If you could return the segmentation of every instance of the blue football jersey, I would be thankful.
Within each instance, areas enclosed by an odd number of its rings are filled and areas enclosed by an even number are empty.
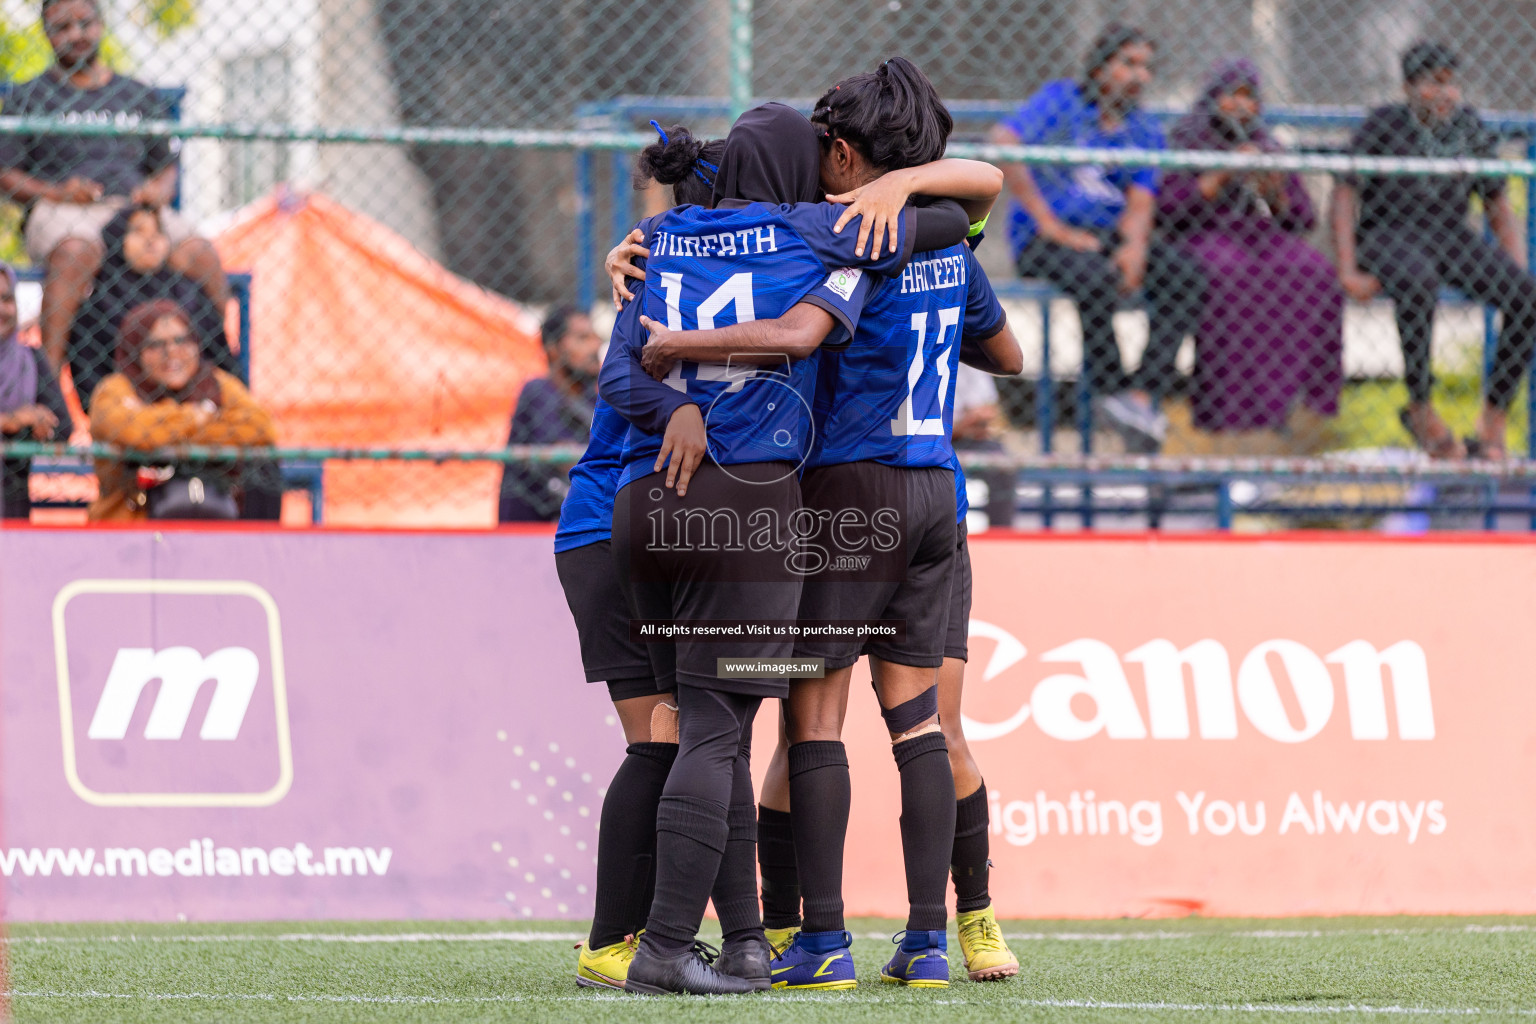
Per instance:
[[[963,244],[915,255],[899,275],[873,283],[850,345],[823,354],[815,403],[816,446],[807,465],[814,467],[868,460],[903,467],[951,466],[955,379],[958,369],[961,338],[986,338],[1001,329],[1006,316],[971,249]]]
[[[610,538],[614,498],[622,465],[621,459],[624,440],[629,424],[607,403],[599,399],[595,406],[588,445],[580,460],[569,470],[570,488],[561,506],[554,547],[557,553],[577,548]]]
[[[781,316],[796,303],[807,300],[829,310],[846,336],[853,334],[872,275],[896,273],[910,256],[911,217],[899,221],[898,251],[855,255],[857,224],[836,235],[831,231],[844,207],[825,204],[774,205],[761,203],[718,208],[680,207],[649,223],[645,289],[641,300],[645,314],[675,330],[702,330]],[[721,465],[771,461],[803,462],[815,438],[812,415],[818,356],[772,367],[679,361],[665,381],[652,381],[639,366],[639,351],[648,338],[643,328],[620,317],[599,388],[630,421],[619,487],[652,471],[666,424],[659,412],[675,410],[679,396],[700,406],[705,418],[711,459]],[[670,388],[674,401],[668,403],[657,388]]]

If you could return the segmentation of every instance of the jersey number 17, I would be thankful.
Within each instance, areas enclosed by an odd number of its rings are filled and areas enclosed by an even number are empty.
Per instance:
[[[960,307],[938,309],[939,335],[933,348],[938,375],[935,417],[919,417],[916,412],[918,383],[922,380],[927,352],[926,335],[929,312],[912,313],[911,328],[917,335],[916,348],[907,374],[907,393],[897,418],[891,421],[891,430],[894,436],[944,435],[943,413],[950,399],[951,374],[949,350],[955,339],[950,338],[950,331],[960,323]]]

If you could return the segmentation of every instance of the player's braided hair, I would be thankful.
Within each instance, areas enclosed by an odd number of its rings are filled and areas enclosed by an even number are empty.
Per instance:
[[[881,172],[929,163],[942,157],[954,122],[928,77],[912,61],[900,56],[884,61],[876,71],[857,74],[838,83],[818,100],[811,118],[826,149],[837,139],[844,139]]]
[[[634,182],[636,189],[644,189],[651,180],[673,187],[675,200],[680,205],[711,206],[714,178],[726,143],[721,139],[702,141],[695,139],[684,125],[674,125],[663,130],[658,127],[659,139],[639,152]]]

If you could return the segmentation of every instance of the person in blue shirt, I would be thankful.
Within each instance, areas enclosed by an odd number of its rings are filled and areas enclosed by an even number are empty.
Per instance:
[[[849,770],[839,737],[853,663],[869,652],[903,784],[902,833],[912,907],[901,949],[881,974],[890,980],[931,988],[947,985],[945,888],[957,810],[946,744],[937,716],[937,669],[952,648],[945,621],[957,556],[955,455],[949,439],[955,372],[963,339],[985,339],[988,349],[971,357],[993,372],[1017,373],[1023,360],[994,295],[968,247],[958,245],[917,254],[900,276],[872,283],[851,343],[823,348],[815,405],[816,440],[802,483],[807,512],[826,527],[807,536],[814,548],[800,605],[800,622],[904,620],[907,635],[894,640],[825,639],[796,642],[796,656],[824,658],[827,677],[793,682],[787,714],[790,746],[770,767],[770,776],[788,774],[790,823],[784,822],[783,780],[771,806],[766,795],[759,822],[793,834],[763,852],[764,904],[787,947],[773,963],[776,988],[851,988],[857,983],[842,914],[841,857],[848,812]],[[942,153],[951,123],[930,83],[914,65],[897,57],[868,74],[846,79],[824,96],[813,116],[823,138],[823,179],[836,189],[900,189],[904,177],[884,172],[932,161]],[[826,333],[833,323],[821,309],[796,307],[788,317],[678,335],[647,319],[652,351],[749,350],[755,346],[797,352]],[[981,966],[981,942],[966,953],[974,977],[1006,977],[1018,966],[997,933],[993,962]],[[842,549],[850,545],[875,555],[853,573],[840,570]],[[990,186],[972,195],[982,218],[999,191],[1000,176],[989,167]],[[976,914],[991,917],[983,879]],[[792,933],[802,893],[805,901],[804,930]],[[786,845],[799,865],[781,863]]]
[[[1158,172],[1152,168],[1068,164],[1027,166],[1019,164],[1005,167],[1007,185],[1015,200],[1010,213],[1009,238],[1020,275],[1047,280],[1077,302],[1082,328],[1085,371],[1102,413],[1135,451],[1158,451],[1168,426],[1159,404],[1174,383],[1176,355],[1184,337],[1195,329],[1203,306],[1205,283],[1198,264],[1176,248],[1152,239]],[[1138,28],[1112,23],[1092,42],[1081,79],[1051,81],[991,131],[991,142],[1113,149],[1164,149],[1164,135],[1153,117],[1137,107],[1152,78],[1153,44]],[[1113,315],[1121,297],[1142,290],[1148,303],[1149,338],[1137,372],[1127,379],[1113,328]]]
[[[677,685],[679,750],[657,810],[657,885],[644,936],[628,969],[626,991],[718,994],[768,988],[767,947],[756,905],[753,796],[748,761],[751,721],[763,696],[784,696],[788,685],[771,670],[759,667],[721,676],[718,658],[787,658],[792,640],[753,634],[742,622],[792,623],[799,602],[799,539],[792,521],[801,504],[796,473],[811,447],[810,401],[817,360],[768,359],[769,366],[679,360],[659,382],[640,363],[639,312],[683,330],[777,315],[803,299],[819,305],[849,334],[857,318],[858,291],[843,285],[849,275],[898,273],[924,232],[913,213],[896,225],[896,247],[856,251],[857,231],[833,231],[843,209],[821,204],[816,136],[803,116],[780,104],[767,104],[744,114],[730,132],[715,181],[715,210],[681,207],[641,224],[650,251],[644,295],[620,315],[599,381],[600,395],[630,421],[614,509],[613,539],[618,572],[641,624],[721,624],[736,631],[732,639],[678,638],[668,652],[651,644],[658,685]],[[726,941],[713,967],[695,951],[696,932],[712,890]],[[683,434],[696,434],[707,418],[703,460],[673,443]],[[965,236],[965,214],[955,207],[951,241]],[[692,474],[676,465],[683,454],[697,465]]]
[[[674,718],[664,712],[676,700],[669,688],[659,691],[647,648],[630,638],[630,611],[612,599],[620,589],[611,548],[612,511],[629,423],[598,397],[592,411],[586,451],[569,473],[570,485],[561,507],[554,546],[557,572],[576,625],[586,681],[606,683],[626,740],[626,755],[608,786],[601,809],[592,928],[578,955],[577,978],[579,985],[622,989],[636,946],[635,936],[644,926],[654,874],[656,808],[677,752]],[[640,153],[638,178],[669,183],[679,204],[709,204],[724,140],[697,141],[683,126],[674,126],[657,142]]]

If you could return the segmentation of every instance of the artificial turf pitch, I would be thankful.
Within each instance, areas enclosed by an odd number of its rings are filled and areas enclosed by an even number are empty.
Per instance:
[[[860,984],[851,992],[767,994],[721,998],[637,997],[576,987],[574,942],[582,928],[574,922],[440,923],[408,922],[11,926],[8,982],[14,1021],[36,1021],[388,1021],[781,1022],[945,1021],[951,1024],[998,1021],[1255,1021],[1536,1018],[1536,918],[1338,918],[1334,919],[1004,922],[1004,930],[1021,962],[1021,974],[1010,982],[981,984],[965,981],[954,936],[950,938],[953,984],[946,990],[908,991],[878,980],[897,921],[850,920]]]

